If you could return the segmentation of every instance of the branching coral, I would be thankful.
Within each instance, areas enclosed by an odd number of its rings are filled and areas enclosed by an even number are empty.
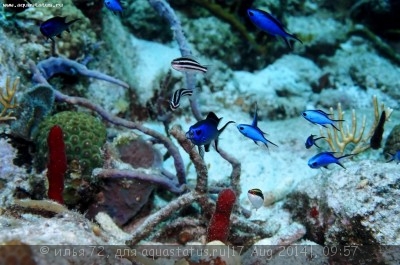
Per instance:
[[[361,127],[358,129],[356,112],[353,108],[352,113],[352,120],[351,129],[346,123],[346,126],[343,125],[344,122],[339,122],[338,127],[340,131],[330,128],[325,129],[326,135],[321,127],[320,132],[322,137],[324,136],[329,145],[331,150],[335,152],[345,152],[346,148],[352,144],[353,148],[351,151],[352,154],[357,154],[366,150],[370,147],[369,142],[375,131],[379,122],[381,110],[380,109],[385,111],[386,115],[386,120],[388,120],[393,110],[394,109],[389,108],[385,108],[384,104],[379,105],[378,100],[375,95],[372,100],[373,100],[374,114],[374,120],[368,133],[364,134],[366,127],[366,117],[364,114],[362,121]],[[342,110],[341,105],[342,104],[338,103],[337,110],[337,116],[333,117],[333,119],[344,120],[344,113]],[[330,108],[330,112],[333,116],[334,114],[333,108]]]
[[[77,74],[98,79],[106,81],[121,86],[125,88],[129,88],[128,84],[115,78],[102,73],[98,71],[88,69],[86,66],[75,61],[66,58],[58,57],[51,57],[42,61],[37,64],[37,68],[41,74],[46,80],[50,79],[53,75],[60,74],[75,75]]]
[[[0,122],[10,120],[14,120],[17,118],[13,116],[12,115],[12,111],[8,111],[15,108],[18,106],[18,105],[14,96],[18,88],[20,80],[18,76],[11,85],[10,77],[8,75],[6,78],[5,91],[1,91],[0,96],[0,104],[2,105],[2,109],[0,113]]]

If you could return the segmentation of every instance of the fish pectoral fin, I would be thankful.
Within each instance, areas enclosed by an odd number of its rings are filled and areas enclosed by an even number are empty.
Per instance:
[[[205,152],[209,152],[210,148],[210,144],[206,144],[205,147]],[[217,147],[217,139],[216,142],[216,150],[218,150]]]

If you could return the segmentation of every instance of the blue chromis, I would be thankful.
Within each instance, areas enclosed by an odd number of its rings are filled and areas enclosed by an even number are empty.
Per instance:
[[[387,162],[390,162],[396,160],[398,164],[399,162],[400,164],[400,150],[396,151],[394,154],[388,153],[391,157]]]
[[[263,205],[264,201],[264,197],[262,191],[259,189],[252,189],[247,192],[248,198],[251,203],[256,210],[260,208]]]
[[[221,134],[228,124],[235,122],[231,121],[228,122],[220,129],[217,128],[219,123],[222,118],[218,118],[214,112],[209,112],[205,120],[202,120],[191,126],[186,134],[186,138],[190,140],[194,144],[198,146],[200,155],[203,157],[204,152],[202,148],[203,144],[205,147],[205,151],[208,153],[211,142],[215,140],[215,147],[218,152],[218,138],[220,134]]]
[[[114,12],[112,13],[122,13],[123,9],[123,8],[120,1],[118,0],[104,0],[104,4],[106,7],[108,9],[112,11]]]
[[[312,147],[314,145],[319,148],[320,148],[316,143],[317,140],[325,138],[325,137],[322,136],[317,138],[315,138],[313,137],[317,135],[315,135],[311,134],[307,139],[305,143],[305,147],[308,149]]]
[[[53,37],[58,36],[56,37],[61,37],[61,33],[65,30],[65,31],[69,32],[69,26],[73,23],[79,20],[80,19],[76,19],[69,21],[71,22],[66,22],[66,17],[64,17],[56,16],[45,21],[41,24],[40,29],[41,33],[48,39],[50,38],[53,42],[54,41]]]
[[[283,38],[290,49],[291,45],[289,39],[298,41],[302,44],[302,41],[294,35],[287,32],[281,22],[273,16],[265,11],[258,9],[248,8],[247,13],[249,18],[254,25],[261,30],[266,32],[274,36],[279,36]]]
[[[353,154],[347,154],[339,157],[335,157],[333,154],[336,152],[321,152],[309,159],[308,164],[310,168],[318,168],[323,167],[327,168],[328,165],[332,163],[335,163],[345,169],[345,167],[338,161],[341,159],[350,156],[355,155]]]
[[[331,115],[321,110],[307,110],[302,113],[302,116],[307,120],[314,124],[318,124],[324,127],[326,127],[327,124],[330,125],[337,130],[340,131],[334,124],[334,122],[342,122],[345,120],[334,120],[328,117]]]
[[[195,60],[189,57],[181,57],[173,60],[172,59],[171,66],[172,68],[178,71],[188,73],[206,73],[208,69],[207,66],[204,66],[199,63]]]
[[[182,96],[190,96],[193,94],[193,90],[189,89],[185,89],[184,88],[176,90],[171,98],[170,103],[170,107],[173,111],[177,109],[180,105],[180,100]]]
[[[257,113],[257,104],[252,124],[251,125],[247,124],[241,124],[237,125],[237,129],[238,129],[240,133],[254,141],[257,144],[258,141],[263,142],[268,149],[268,145],[267,143],[277,146],[277,145],[266,139],[264,136],[265,133],[258,128],[257,123],[258,116]]]

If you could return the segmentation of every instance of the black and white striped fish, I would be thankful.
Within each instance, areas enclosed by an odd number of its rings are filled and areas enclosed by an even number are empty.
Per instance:
[[[199,63],[195,60],[191,58],[187,57],[180,57],[180,58],[173,59],[171,63],[171,67],[176,70],[181,72],[194,73],[206,73],[208,69],[207,70],[207,66],[204,66]]]
[[[170,101],[170,107],[173,111],[177,109],[180,105],[180,100],[182,96],[190,96],[193,94],[193,90],[189,89],[185,89],[183,88],[175,91]]]

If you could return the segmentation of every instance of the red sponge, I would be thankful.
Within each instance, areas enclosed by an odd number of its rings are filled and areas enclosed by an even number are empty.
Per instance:
[[[65,148],[65,144],[63,138],[63,133],[61,128],[57,124],[50,129],[48,136],[48,155],[47,176],[49,184],[48,193],[49,199],[53,200],[63,205],[64,176],[67,170],[67,160]]]
[[[215,211],[211,219],[208,229],[207,238],[207,242],[212,242],[210,241],[218,240],[226,244],[229,233],[230,225],[230,215],[232,211],[234,204],[236,200],[236,195],[232,189],[225,189],[219,192]]]

